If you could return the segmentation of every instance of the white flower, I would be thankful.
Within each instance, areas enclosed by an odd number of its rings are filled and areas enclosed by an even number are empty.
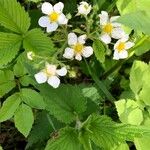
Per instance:
[[[33,58],[35,55],[32,51],[28,51],[30,52],[27,52],[27,57],[29,60],[33,60]]]
[[[113,59],[117,60],[127,58],[128,57],[128,53],[127,50],[134,46],[134,43],[129,41],[128,40],[129,36],[127,35],[122,38],[123,39],[118,40],[114,46],[114,51],[115,49]]]
[[[38,22],[41,27],[46,27],[47,32],[51,32],[56,30],[58,27],[58,25],[67,24],[68,20],[64,14],[62,13],[64,6],[65,5],[61,2],[57,3],[53,6],[49,3],[48,2],[44,2],[42,5],[42,8],[41,9],[44,14],[46,14],[46,16],[42,16],[39,20]]]
[[[60,82],[59,76],[65,76],[67,73],[67,69],[64,67],[60,68],[62,69],[56,69],[58,68],[54,65],[47,63],[46,62],[45,69],[42,70],[38,73],[34,75],[35,78],[38,83],[41,84],[46,82],[54,88],[57,88],[59,86]]]
[[[121,36],[124,36],[125,32],[124,31],[121,27],[121,24],[116,22],[115,21],[120,17],[118,16],[114,16],[110,18],[109,17],[107,12],[105,11],[101,11],[101,14],[99,14],[100,20],[100,24],[102,28],[102,33],[100,37],[101,41],[102,41],[106,44],[109,44],[111,41],[111,37],[115,39],[119,39],[123,37]]]
[[[91,5],[90,5],[86,2],[82,1],[82,3],[81,1],[79,6],[78,4],[78,11],[77,15],[86,15],[90,13],[91,9]]]
[[[68,36],[68,45],[71,46],[66,48],[64,53],[63,56],[64,57],[68,59],[73,59],[75,56],[75,59],[80,61],[81,59],[82,61],[82,56],[86,58],[91,56],[93,53],[93,48],[90,46],[84,46],[86,38],[86,35],[82,35],[78,37],[77,36],[75,33],[69,33]]]

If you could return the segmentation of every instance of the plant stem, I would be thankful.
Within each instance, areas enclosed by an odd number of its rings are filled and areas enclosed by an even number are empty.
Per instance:
[[[85,59],[84,59],[88,70],[90,75],[91,75],[92,78],[95,82],[100,91],[102,91],[108,99],[109,101],[113,103],[115,100],[115,99],[112,95],[107,89],[105,85],[104,85],[102,81],[99,80],[99,79],[94,73],[90,67]]]

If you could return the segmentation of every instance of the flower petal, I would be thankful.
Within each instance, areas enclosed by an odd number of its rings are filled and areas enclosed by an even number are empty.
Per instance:
[[[71,48],[66,48],[64,53],[63,56],[63,57],[68,59],[72,59],[74,55],[74,50]]]
[[[124,50],[120,52],[119,51],[119,55],[120,59],[124,59],[128,57],[128,52],[125,50]]]
[[[101,11],[101,14],[99,14],[100,20],[100,25],[104,25],[107,24],[107,23],[109,19],[108,13],[105,11]]]
[[[133,42],[126,42],[125,47],[125,49],[129,49],[135,45]]]
[[[58,24],[55,22],[53,23],[49,23],[47,27],[47,30],[45,31],[49,32],[53,32],[54,31],[58,28]]]
[[[42,27],[47,27],[50,22],[48,17],[46,16],[44,16],[40,18],[38,22],[38,24]]]
[[[113,22],[117,20],[120,16],[114,16],[110,18],[110,22]]]
[[[107,34],[103,34],[100,36],[100,40],[106,44],[109,44],[111,41],[111,37]]]
[[[63,11],[64,5],[62,2],[59,2],[55,4],[54,7],[54,11],[59,13]]]
[[[75,45],[77,42],[77,35],[74,33],[69,33],[68,36],[68,45]]]
[[[60,83],[60,79],[56,76],[51,76],[53,77],[49,77],[47,82],[49,82],[47,83],[53,87],[53,88],[57,88],[58,87]]]
[[[111,35],[114,39],[118,39],[122,38],[125,34],[124,30],[122,28],[118,27],[114,28],[113,29]]]
[[[121,41],[122,40],[118,40],[114,45],[114,50],[117,50],[118,52],[117,46],[118,48],[118,46]]]
[[[59,24],[67,24],[68,20],[64,14],[62,12],[59,16],[58,21]]]
[[[82,58],[81,54],[77,53],[75,57],[76,60],[81,61],[82,59]]]
[[[49,2],[45,2],[42,4],[42,8],[41,9],[43,13],[48,15],[53,11],[53,7]]]
[[[46,73],[42,72],[40,72],[34,75],[34,76],[36,80],[39,84],[44,83],[47,81],[47,77]]]
[[[78,42],[82,44],[86,44],[85,43],[87,36],[85,34],[78,37]]]
[[[83,49],[82,54],[85,58],[86,58],[90,57],[93,53],[93,48],[91,46],[87,46]]]
[[[67,70],[66,67],[62,67],[61,69],[57,69],[56,72],[59,76],[65,76],[67,74]]]
[[[115,60],[119,60],[120,56],[119,58],[119,54],[117,50],[114,51],[113,59]]]

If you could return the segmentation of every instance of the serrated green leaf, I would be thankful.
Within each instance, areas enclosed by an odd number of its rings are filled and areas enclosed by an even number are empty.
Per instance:
[[[109,150],[115,146],[119,144],[124,143],[126,140],[133,141],[135,137],[141,137],[143,134],[150,133],[150,130],[146,129],[142,127],[135,126],[126,124],[119,124],[112,121],[109,117],[105,116],[101,116],[94,114],[93,114],[83,123],[82,130],[86,130],[88,133],[90,138],[94,143],[100,147],[104,148],[105,150]]]
[[[22,37],[18,35],[10,33],[4,33],[0,32],[0,42],[1,40],[0,45],[0,61],[1,59],[0,67],[4,67],[2,66],[6,65],[13,60],[19,51],[19,49],[21,45],[21,43]]]
[[[137,31],[141,31],[146,34],[149,35],[150,35],[150,31],[149,29],[150,23],[149,19],[150,21],[150,16],[148,12],[142,11],[136,11],[138,12],[129,13],[122,16],[117,19],[117,22],[119,22],[125,25],[126,26],[130,27],[130,28],[135,30]],[[140,17],[140,21],[139,19]]]
[[[33,2],[37,3],[43,0],[28,0],[26,1]]]
[[[81,148],[81,144],[79,143],[77,131],[74,128],[68,127],[61,129],[59,133],[58,132],[58,137],[54,138],[49,140],[46,146],[45,150],[84,150],[82,149]]]
[[[69,123],[75,120],[76,119],[76,115],[82,113],[86,110],[86,98],[83,97],[81,88],[80,87],[80,86],[65,85],[61,85],[59,88],[55,89],[54,89],[48,85],[41,85],[43,86],[39,86],[39,89],[41,94],[45,99],[46,105],[46,110],[47,110],[59,120],[65,122],[65,123]]]
[[[101,41],[99,40],[95,40],[93,43],[93,47],[95,55],[98,61],[102,63],[105,61],[105,48]]]
[[[11,118],[14,114],[21,102],[21,101],[19,93],[16,93],[12,95],[5,100],[3,104],[1,109],[0,110],[0,122],[2,122],[7,120]]]
[[[0,98],[6,94],[14,88],[16,84],[15,81],[13,72],[9,70],[3,71],[0,70]]]
[[[3,149],[0,145],[0,150],[4,150]]]
[[[23,34],[23,33],[27,32],[28,29],[30,25],[30,19],[28,15],[29,14],[25,12],[24,8],[22,8],[20,4],[16,1],[18,0],[0,0],[0,24],[6,28],[14,32]]]
[[[23,62],[19,61],[15,64],[13,71],[14,69],[14,73],[16,77],[20,77],[25,75],[26,73],[27,75],[27,71],[25,67],[24,66]]]
[[[54,51],[54,46],[51,40],[39,29],[34,29],[28,32],[27,33],[25,37],[23,42],[23,46],[26,51],[32,51],[36,53],[41,53],[39,52],[46,53],[50,56],[54,53],[55,49]]]
[[[135,95],[139,94],[140,89],[141,90],[143,83],[142,77],[144,73],[145,70],[147,70],[148,66],[146,63],[139,61],[135,61],[132,66],[130,73],[130,87],[134,93]]]
[[[150,97],[149,99],[150,85],[149,83],[150,79],[150,65],[149,65],[145,72],[144,71],[142,79],[143,85],[142,89],[139,94],[139,99],[143,101],[144,101],[145,104],[150,106]]]
[[[32,127],[34,120],[34,118],[32,110],[30,107],[24,104],[21,104],[18,109],[15,113],[14,118],[16,128],[26,137],[27,137]]]
[[[127,143],[121,143],[120,145],[115,147],[115,148],[109,150],[129,150],[129,147]]]
[[[33,108],[41,109],[45,109],[45,103],[42,96],[37,92],[35,90],[29,89],[23,88],[25,89],[21,89],[20,93],[21,91],[22,100],[28,105]]]
[[[119,117],[119,118],[122,123],[126,123],[134,125],[140,125],[142,123],[143,119],[143,115],[142,110],[141,110],[136,102],[136,101],[128,99],[124,100],[126,99],[121,99],[123,100],[116,101],[115,103]]]
[[[148,37],[148,38],[144,40],[144,42],[135,49],[135,53],[138,57],[139,56],[146,52],[150,50],[150,37]]]
[[[117,4],[117,7],[119,11],[122,15],[130,13],[141,10],[148,11],[149,11],[150,5],[149,0],[139,0],[141,1],[137,0],[118,0],[116,4]]]
[[[42,112],[38,112],[36,116],[36,119],[31,131],[28,137],[28,144],[26,145],[26,149],[27,149],[33,145],[34,143],[38,143],[42,141],[48,140],[51,132],[53,131],[53,129],[49,123],[48,116],[47,112],[43,111]]]
[[[135,138],[134,143],[137,150],[149,150],[150,146],[150,137],[144,137],[142,138]]]

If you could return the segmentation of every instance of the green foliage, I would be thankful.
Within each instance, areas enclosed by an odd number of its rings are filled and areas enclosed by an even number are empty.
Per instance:
[[[49,38],[39,29],[36,29],[36,28],[28,32],[27,33],[25,37],[23,42],[23,46],[26,51],[32,51],[36,53],[42,52],[43,55],[45,51],[48,55],[52,55],[53,54],[55,49],[54,48],[53,44]]]
[[[21,104],[15,113],[14,118],[16,128],[26,137],[27,137],[32,127],[34,120],[34,118],[33,113],[31,108],[25,104]]]
[[[31,148],[34,143],[35,143],[35,144],[43,141],[48,140],[48,139],[50,135],[50,134],[53,130],[50,124],[49,123],[48,116],[49,116],[47,112],[44,111],[37,113],[35,122],[30,133],[28,137],[28,143],[26,147],[27,150],[30,146]]]
[[[99,62],[104,63],[105,59],[105,48],[101,41],[99,40],[95,40],[93,43],[93,47],[95,54],[96,57]]]
[[[141,89],[143,84],[143,80],[141,80],[144,72],[145,71],[148,69],[147,63],[146,65],[144,62],[139,61],[135,61],[133,64],[132,69],[131,67],[130,78],[130,87],[136,96],[140,91]]]
[[[149,29],[150,23],[149,19],[150,21],[150,15],[144,11],[136,11],[138,12],[129,13],[122,16],[118,19],[118,23],[119,22],[131,28],[132,29],[136,30],[137,31],[141,31],[146,34],[149,35],[150,35],[150,31]],[[141,18],[141,20],[138,19]],[[143,23],[144,21],[144,25]]]
[[[22,101],[26,103],[28,105],[33,108],[40,109],[45,109],[45,104],[42,97],[39,93],[34,90],[30,89],[24,89],[26,88],[22,89],[21,90]]]
[[[141,135],[142,135],[149,132],[149,130],[144,128],[130,125],[126,124],[120,124],[113,122],[110,118],[105,116],[101,116],[93,114],[83,123],[82,128],[83,132],[85,132],[86,131],[89,135],[90,139],[97,145],[100,147],[104,148],[105,150],[109,150],[116,145],[123,143],[127,140],[127,141],[131,141],[136,137],[141,137]]]
[[[143,115],[142,111],[138,105],[134,100],[126,99],[127,100],[121,99],[123,100],[120,100],[116,102],[115,103],[117,110],[120,121],[124,123],[136,125],[140,125],[142,123],[143,119]]]
[[[75,120],[77,115],[85,111],[86,109],[86,98],[83,97],[81,89],[79,86],[65,85],[60,86],[59,88],[55,89],[52,88],[47,85],[46,85],[39,87],[40,93],[41,93],[45,100],[46,106],[46,110],[47,110],[59,120],[65,122],[65,123],[69,123]]]
[[[77,131],[74,128],[68,127],[61,129],[59,133],[58,132],[58,137],[54,137],[48,141],[47,145],[45,149],[46,150],[83,150],[80,143],[79,143]]]
[[[21,36],[15,34],[9,33],[4,33],[0,32],[0,57],[1,61],[0,66],[1,69],[4,65],[6,65],[13,60],[18,53],[19,51],[20,45],[21,47],[21,40],[22,40]]]
[[[138,56],[139,56],[148,51],[149,51],[150,45],[150,37],[147,37],[142,44],[138,46],[135,50],[135,54]]]
[[[0,122],[6,121],[7,120],[11,118],[12,117],[19,106],[21,102],[20,96],[19,93],[16,93],[12,95],[5,100],[3,104],[1,109],[0,110]]]
[[[13,72],[9,70],[3,71],[0,70],[0,97],[4,96],[4,95],[13,89],[16,85],[14,78],[14,76]]]
[[[0,24],[6,28],[12,31],[17,33],[22,34],[26,33],[30,25],[30,19],[28,15],[18,2],[15,0],[0,0]]]

